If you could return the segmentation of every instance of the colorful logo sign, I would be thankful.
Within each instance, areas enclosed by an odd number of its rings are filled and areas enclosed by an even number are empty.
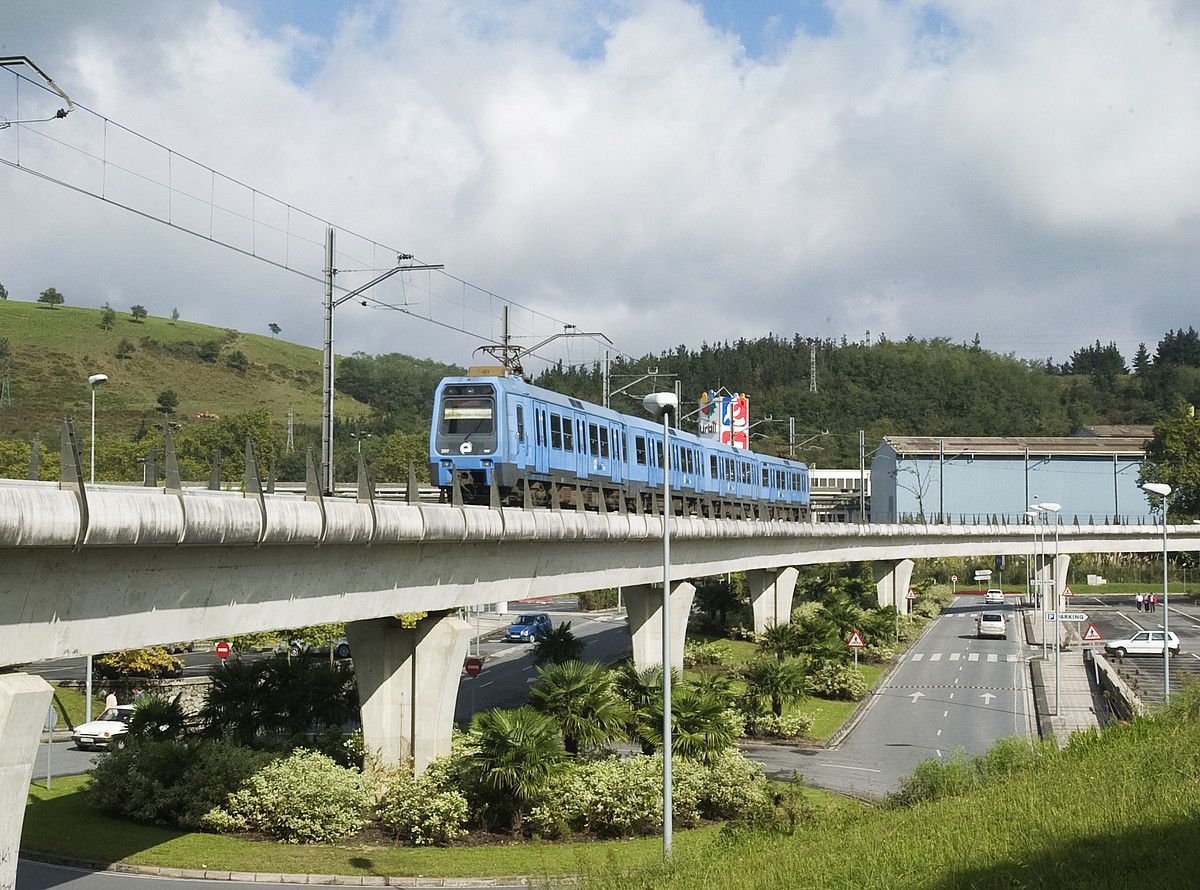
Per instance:
[[[742,449],[749,449],[749,398],[743,394],[733,395],[719,395],[714,392],[706,392],[700,397],[699,404],[700,409],[698,434],[703,437]]]

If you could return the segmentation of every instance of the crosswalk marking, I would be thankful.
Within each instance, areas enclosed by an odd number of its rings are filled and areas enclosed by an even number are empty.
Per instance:
[[[979,660],[979,653],[968,653],[968,661],[975,662]]]
[[[916,662],[920,661],[924,658],[923,653],[916,653],[911,656],[911,661]]]
[[[942,657],[942,653],[935,653],[931,655],[929,660],[932,662],[936,661],[940,661]]]
[[[1018,661],[1018,656],[1015,654],[1008,654],[1005,660],[1009,663],[1014,663]]]
[[[987,662],[994,663],[998,662],[998,655],[995,653],[990,653],[987,657]]]
[[[938,662],[943,660],[957,662],[964,659],[971,662],[977,662],[981,660],[981,653],[962,653],[958,652],[946,653],[937,652],[933,653],[911,653],[907,657],[910,662],[919,662],[925,660],[929,662]],[[986,663],[996,663],[1002,660],[1008,663],[1017,663],[1021,658],[1016,654],[986,653]]]
[[[955,652],[949,655],[949,661],[958,661],[960,658],[960,653]]]

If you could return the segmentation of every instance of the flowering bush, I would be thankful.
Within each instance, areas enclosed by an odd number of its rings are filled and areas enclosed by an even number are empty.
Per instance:
[[[203,817],[202,826],[216,831],[255,830],[290,843],[332,842],[352,835],[364,826],[372,795],[372,781],[354,769],[342,767],[325,755],[298,748],[287,758],[273,762],[250,777],[237,792],[230,794],[225,805],[211,810]]]
[[[825,661],[816,665],[808,677],[809,694],[823,697],[842,700],[856,700],[861,698],[870,690],[860,670],[851,665],[829,661]]]
[[[379,779],[378,798],[375,808],[375,819],[397,839],[415,845],[444,845],[466,833],[465,824],[469,806],[464,795],[458,791],[442,789],[428,773],[413,777],[410,770],[403,769],[386,773]]]

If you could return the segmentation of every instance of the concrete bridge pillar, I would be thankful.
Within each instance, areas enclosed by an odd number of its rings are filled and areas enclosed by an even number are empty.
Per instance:
[[[662,585],[638,585],[623,587],[623,597],[627,612],[634,664],[639,671],[662,663]],[[689,581],[675,581],[670,596],[671,666],[682,671],[686,628],[695,593],[695,587]]]
[[[786,567],[776,570],[753,570],[746,573],[753,612],[754,633],[764,633],[768,627],[790,623],[790,618],[795,587],[798,576],[798,569],[791,567]]]
[[[872,571],[876,582],[878,606],[883,607],[893,606],[899,611],[903,610],[906,596],[908,591],[915,562],[909,559],[872,562]]]
[[[411,759],[415,772],[420,773],[437,756],[449,753],[455,706],[471,628],[451,612],[432,612],[411,628],[405,628],[393,617],[348,622],[346,628],[358,683],[365,749],[384,768],[398,768]]]
[[[0,889],[15,887],[17,861],[26,804],[40,732],[45,723],[53,693],[52,687],[40,677],[17,672],[0,674]]]

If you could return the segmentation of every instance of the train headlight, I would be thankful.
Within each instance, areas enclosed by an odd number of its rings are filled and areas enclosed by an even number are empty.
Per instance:
[[[440,466],[444,468],[449,469],[453,467],[453,462],[450,460],[446,460],[444,459],[440,461]]]

